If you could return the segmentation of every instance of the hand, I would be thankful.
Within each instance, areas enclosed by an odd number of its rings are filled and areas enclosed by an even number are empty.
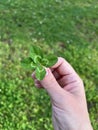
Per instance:
[[[44,79],[40,81],[37,80],[35,76],[35,73],[33,73],[32,77],[33,77],[35,81],[35,85],[39,88],[45,88],[50,96],[51,97],[52,109],[52,116],[54,128],[56,130],[92,130],[92,126],[91,126],[87,108],[87,106],[85,94],[84,87],[83,83],[81,79],[75,71],[68,62],[64,59],[60,57],[59,56],[57,63],[53,66],[50,68],[48,68],[46,69],[47,73]]]

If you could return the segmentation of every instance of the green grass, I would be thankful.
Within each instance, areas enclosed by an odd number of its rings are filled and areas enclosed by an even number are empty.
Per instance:
[[[84,81],[87,98],[88,103],[88,107],[92,124],[95,130],[98,130],[98,4],[97,0],[75,0],[77,1],[69,0],[47,0],[43,2],[43,0],[28,0],[28,3],[26,0],[22,1],[18,0],[17,1],[11,0],[4,0],[0,2],[0,130],[52,130],[51,111],[51,107],[49,98],[45,90],[37,90],[34,86],[30,71],[27,72],[21,67],[20,62],[22,58],[27,56],[29,49],[32,44],[37,45],[42,47],[44,51],[54,51],[57,56],[61,56],[67,59],[72,65]]]

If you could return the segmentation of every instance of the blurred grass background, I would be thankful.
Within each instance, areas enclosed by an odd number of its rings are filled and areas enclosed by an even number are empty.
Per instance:
[[[30,46],[35,45],[40,46],[46,51],[53,51],[57,56],[61,56],[67,59],[69,62],[75,69],[84,81],[90,117],[94,130],[98,130],[98,1],[96,0],[60,0],[24,0],[0,0],[0,130],[52,130],[51,111],[51,107],[49,98],[45,90],[37,90],[34,86],[33,81],[31,77],[32,72],[26,72],[22,68],[20,64],[21,59],[27,56]]]

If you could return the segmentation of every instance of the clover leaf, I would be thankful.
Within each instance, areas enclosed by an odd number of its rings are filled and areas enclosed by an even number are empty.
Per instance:
[[[45,76],[46,72],[44,67],[40,65],[40,66],[37,67],[35,71],[36,75],[36,77],[38,80],[42,80]]]
[[[52,54],[44,54],[41,48],[33,45],[30,49],[29,57],[26,58],[21,61],[22,66],[27,69],[32,69],[30,70],[35,71],[36,77],[38,80],[42,80],[45,76],[46,73],[45,68],[46,67],[50,67],[54,65],[57,61],[58,60],[56,56]]]

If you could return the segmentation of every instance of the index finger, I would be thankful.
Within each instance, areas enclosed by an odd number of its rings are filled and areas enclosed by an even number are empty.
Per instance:
[[[76,73],[72,66],[63,58],[62,57],[58,57],[58,60],[56,64],[51,67],[52,70],[56,70],[60,75],[66,75],[74,73]]]

